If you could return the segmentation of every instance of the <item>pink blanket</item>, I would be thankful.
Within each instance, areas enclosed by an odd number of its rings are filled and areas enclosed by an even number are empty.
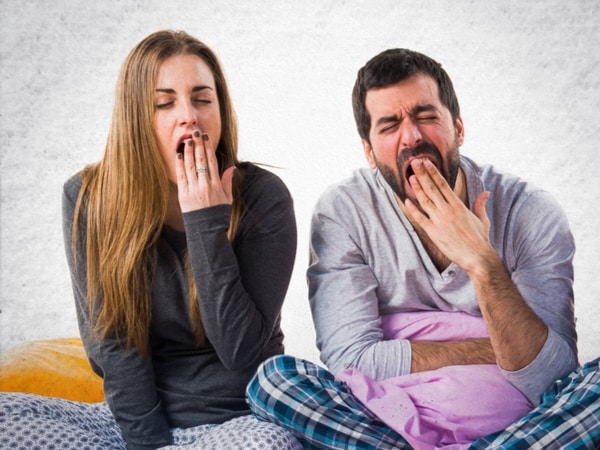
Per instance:
[[[382,421],[402,435],[415,449],[422,450],[443,449],[447,450],[466,449],[476,439],[504,428],[529,412],[532,408],[525,396],[504,379],[497,365],[466,365],[445,367],[437,370],[412,374],[376,381],[355,369],[345,370],[337,375],[338,379],[347,383],[353,394]],[[442,341],[489,337],[482,318],[459,312],[415,312],[383,316],[382,325],[386,339],[402,339]]]

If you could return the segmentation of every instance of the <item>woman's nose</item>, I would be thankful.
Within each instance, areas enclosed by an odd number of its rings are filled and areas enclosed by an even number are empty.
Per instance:
[[[179,120],[182,125],[196,124],[197,120],[195,108],[193,106],[190,102],[181,102],[179,110]]]

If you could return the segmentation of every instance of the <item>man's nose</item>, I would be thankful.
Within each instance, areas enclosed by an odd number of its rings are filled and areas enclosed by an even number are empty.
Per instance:
[[[422,139],[422,135],[417,124],[411,120],[404,120],[400,126],[401,127],[400,132],[401,134],[400,139],[400,143],[402,148],[410,148],[414,147],[420,143]]]

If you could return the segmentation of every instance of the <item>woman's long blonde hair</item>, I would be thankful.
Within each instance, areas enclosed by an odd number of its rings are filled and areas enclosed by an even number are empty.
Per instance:
[[[99,163],[87,167],[82,174],[83,185],[76,205],[73,238],[73,251],[76,259],[82,239],[78,238],[80,218],[85,217],[87,284],[87,293],[94,330],[101,338],[113,333],[127,348],[136,347],[142,355],[149,357],[149,327],[151,316],[151,288],[156,257],[156,244],[165,223],[170,188],[174,188],[168,179],[166,169],[159,150],[153,127],[155,85],[159,68],[164,60],[178,54],[195,54],[209,66],[215,79],[222,123],[221,137],[216,150],[220,173],[227,167],[240,165],[237,156],[237,124],[224,74],[215,53],[204,44],[188,34],[178,31],[159,31],[147,37],[132,50],[122,66],[117,86],[112,122],[103,158]],[[196,287],[188,260],[186,270],[188,282],[190,306],[190,320],[200,346],[205,338],[201,321]],[[239,185],[242,174],[237,170],[234,178],[232,214],[228,234],[229,240],[233,238],[242,214]]]

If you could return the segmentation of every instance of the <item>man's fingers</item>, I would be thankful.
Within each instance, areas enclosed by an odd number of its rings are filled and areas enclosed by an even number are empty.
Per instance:
[[[411,162],[414,173],[409,180],[417,201],[422,210],[429,214],[435,208],[442,208],[446,203],[446,199],[438,186],[439,181],[436,182],[435,176],[441,177],[442,181],[445,181],[434,166],[427,160],[425,160],[431,167],[426,166],[423,160],[415,160]]]
[[[440,196],[440,200],[442,197],[445,201],[449,201],[455,196],[446,179],[442,175],[438,169],[430,160],[425,158],[415,165],[422,167],[419,170],[424,188],[434,201]],[[414,169],[416,174],[417,172],[413,166],[413,171]]]
[[[489,230],[490,225],[489,218],[486,211],[485,207],[490,196],[490,191],[484,191],[474,200],[473,207],[473,212],[476,217],[483,223],[485,227]]]

